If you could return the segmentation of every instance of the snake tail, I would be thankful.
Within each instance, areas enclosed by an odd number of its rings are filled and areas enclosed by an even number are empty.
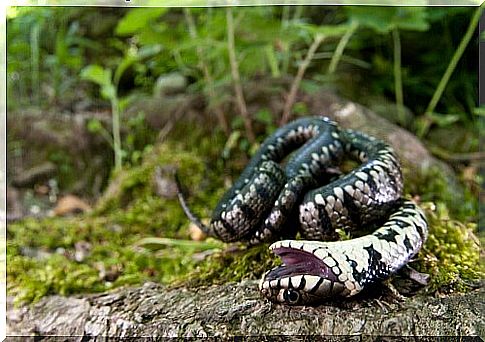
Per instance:
[[[209,236],[214,236],[214,232],[210,226],[203,224],[200,218],[191,210],[183,193],[182,187],[178,173],[179,172],[175,172],[174,177],[177,190],[177,196],[180,204],[184,212],[188,219],[200,229],[205,234]]]

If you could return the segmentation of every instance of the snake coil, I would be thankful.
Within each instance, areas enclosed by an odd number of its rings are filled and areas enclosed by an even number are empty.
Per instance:
[[[417,253],[426,239],[428,230],[425,215],[413,201],[402,199],[403,181],[399,161],[392,148],[380,140],[357,131],[340,129],[336,123],[324,117],[310,117],[296,120],[282,127],[266,139],[234,184],[224,195],[213,212],[211,223],[207,227],[191,212],[180,190],[178,198],[189,219],[195,223],[207,234],[227,242],[245,241],[251,244],[276,241],[269,248],[282,259],[283,265],[267,272],[262,279],[259,287],[263,295],[273,301],[291,304],[305,304],[317,302],[333,296],[353,296],[372,283],[385,279],[402,267]],[[376,229],[373,233],[345,241],[335,241],[338,237],[337,230],[356,233],[364,227]],[[338,168],[344,157],[349,157],[361,164],[344,175]],[[304,240],[286,240],[295,237],[298,232]]]

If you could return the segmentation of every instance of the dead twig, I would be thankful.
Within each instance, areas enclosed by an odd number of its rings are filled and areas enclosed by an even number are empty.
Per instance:
[[[176,122],[180,120],[182,118],[186,111],[186,106],[181,106],[175,111],[174,115],[169,118],[169,119],[162,128],[159,133],[157,137],[157,141],[160,143],[164,141],[168,134],[170,133],[174,126]]]

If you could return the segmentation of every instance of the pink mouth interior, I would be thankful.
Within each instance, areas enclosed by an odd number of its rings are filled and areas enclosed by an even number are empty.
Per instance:
[[[311,253],[297,249],[285,247],[273,249],[273,252],[281,258],[283,262],[283,265],[276,267],[267,274],[266,279],[271,280],[285,277],[289,277],[299,275],[312,275],[321,277],[335,282],[337,278],[330,268],[320,259]]]

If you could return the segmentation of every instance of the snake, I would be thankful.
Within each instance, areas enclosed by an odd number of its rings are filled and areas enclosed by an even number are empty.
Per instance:
[[[428,226],[424,213],[414,201],[402,198],[403,180],[399,159],[391,146],[381,140],[361,132],[342,128],[325,116],[313,116],[297,119],[278,129],[266,138],[233,185],[222,197],[213,212],[210,224],[206,225],[191,211],[183,194],[177,176],[178,198],[187,217],[208,235],[226,242],[242,241],[252,245],[271,242],[270,250],[282,260],[283,264],[265,273],[259,284],[261,294],[273,302],[294,305],[314,304],[336,297],[352,297],[373,284],[385,280],[404,266],[417,254],[427,238]],[[348,158],[359,165],[346,173],[341,171],[341,166]],[[358,236],[349,240],[337,241],[342,232]],[[301,239],[295,241],[297,234]]]

